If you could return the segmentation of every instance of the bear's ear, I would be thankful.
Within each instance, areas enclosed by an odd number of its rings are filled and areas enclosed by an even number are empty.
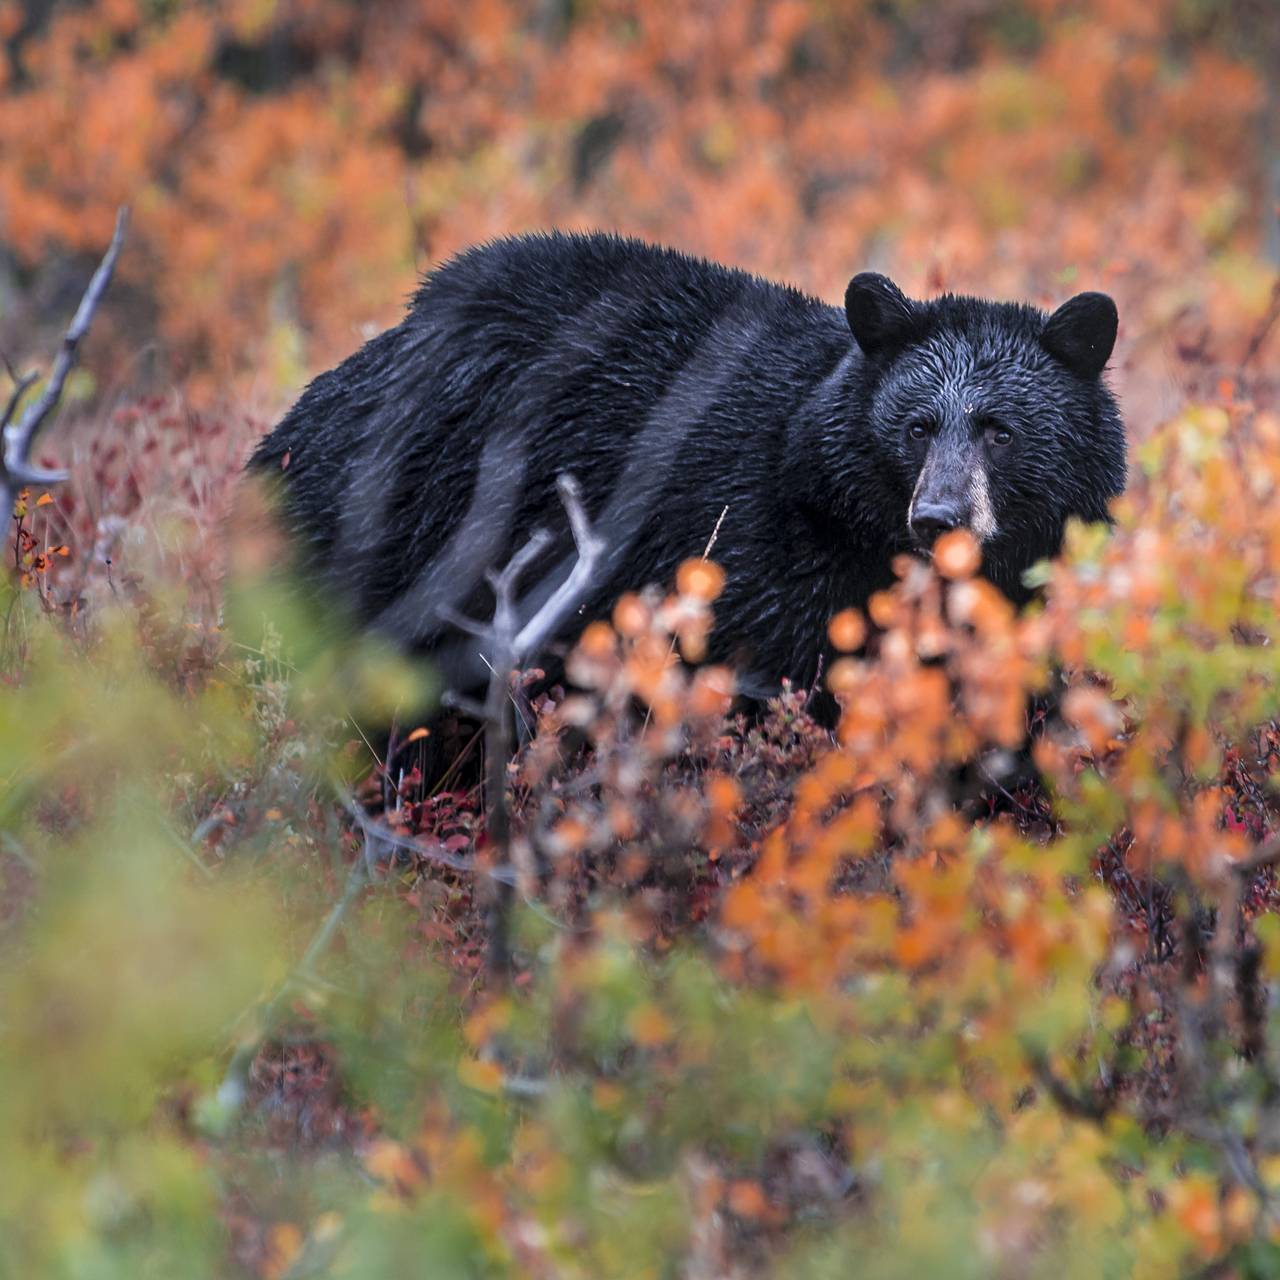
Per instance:
[[[854,275],[847,288],[845,298],[845,308],[850,329],[860,348],[869,356],[882,354],[906,345],[912,334],[917,315],[915,306],[890,279],[878,273],[865,272]]]
[[[1117,334],[1118,316],[1114,301],[1107,295],[1097,292],[1084,292],[1071,298],[1055,311],[1046,323],[1040,339],[1042,347],[1068,368],[1081,376],[1091,378],[1099,375],[1110,357]]]

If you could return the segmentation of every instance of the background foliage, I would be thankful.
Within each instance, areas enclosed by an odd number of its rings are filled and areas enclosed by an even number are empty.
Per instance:
[[[724,1276],[963,1275],[1272,1275],[1277,1268],[1280,1079],[1271,995],[1280,967],[1276,906],[1280,524],[1277,31],[1265,0],[661,3],[95,0],[84,4],[0,1],[0,347],[19,369],[43,360],[127,200],[135,229],[49,457],[71,463],[71,483],[20,503],[0,604],[0,1273],[7,1275]],[[978,579],[962,541],[832,628],[845,657],[827,675],[846,708],[833,735],[788,691],[759,722],[731,715],[728,674],[674,664],[697,651],[719,585],[702,562],[586,631],[571,664],[577,693],[539,701],[540,733],[508,768],[518,887],[512,982],[486,976],[484,909],[495,878],[473,743],[402,734],[392,760],[373,733],[429,676],[354,638],[334,644],[256,579],[279,555],[228,515],[243,453],[304,379],[397,315],[417,270],[486,235],[547,225],[616,227],[789,279],[834,300],[854,269],[885,268],[919,295],[953,287],[1050,303],[1081,287],[1108,288],[1123,316],[1115,370],[1134,444],[1134,477],[1111,534],[1076,529],[1038,607],[1018,617]],[[240,584],[227,596],[225,530]]]
[[[1280,197],[1280,144],[1267,99],[1280,59],[1267,0],[965,0],[958,4],[793,1],[635,5],[627,0],[505,0],[351,3],[340,0],[231,0],[216,4],[121,0],[76,5],[7,0],[1,5],[0,192],[7,260],[5,347],[26,347],[42,305],[66,291],[74,255],[99,254],[119,203],[135,206],[134,242],[115,301],[125,347],[118,381],[133,384],[144,341],[162,387],[176,372],[188,394],[209,394],[237,374],[271,397],[353,347],[367,328],[394,320],[415,272],[478,239],[532,226],[607,226],[672,243],[836,297],[857,267],[890,267],[920,293],[948,286],[1049,300],[1086,279],[1142,306],[1144,343],[1208,341],[1217,358],[1240,358],[1239,340],[1265,306],[1270,282],[1251,254],[1265,235],[1280,253],[1266,205]]]

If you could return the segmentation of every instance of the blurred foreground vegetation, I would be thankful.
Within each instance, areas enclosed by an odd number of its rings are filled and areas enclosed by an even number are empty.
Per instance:
[[[681,574],[682,594],[633,596],[585,634],[569,669],[580,692],[539,701],[540,732],[509,770],[519,881],[512,982],[485,977],[483,895],[494,869],[474,772],[431,794],[415,764],[426,740],[410,733],[390,770],[377,768],[363,725],[385,723],[421,677],[366,644],[326,645],[266,589],[241,582],[223,629],[209,623],[197,586],[159,588],[167,558],[201,553],[176,531],[157,531],[154,592],[128,580],[87,621],[70,562],[53,558],[5,587],[0,1086],[0,1255],[6,1275],[728,1275],[889,1274],[1272,1274],[1280,1259],[1273,1205],[1280,1174],[1272,984],[1280,978],[1275,879],[1280,555],[1280,418],[1246,403],[1192,408],[1149,439],[1114,533],[1077,529],[1040,606],[1019,617],[980,579],[961,539],[870,605],[880,642],[860,657],[868,620],[841,614],[832,633],[851,653],[828,674],[846,709],[835,735],[817,727],[793,692],[753,723],[729,714],[728,673],[679,666],[673,655],[698,649],[719,582],[710,565]],[[1027,749],[1027,697],[1060,668],[1069,686],[1029,745],[1042,776],[987,789],[983,805],[954,808],[957,767]],[[28,493],[19,524],[43,547],[58,506]]]
[[[0,585],[0,1275],[719,1277],[1275,1275],[1280,1268],[1280,1060],[1277,1056],[1280,497],[1277,34],[1268,0],[1100,0],[560,2],[0,0],[0,350],[23,370],[49,352],[123,202],[134,206],[133,236],[68,397],[75,411],[43,448],[73,479],[23,498]],[[854,269],[889,269],[917,295],[953,288],[1053,303],[1083,287],[1113,292],[1123,320],[1113,375],[1133,434],[1135,473],[1112,533],[1077,529],[1037,608],[1018,618],[978,579],[962,542],[832,629],[848,656],[827,674],[846,711],[833,735],[791,690],[756,721],[733,714],[728,673],[684,667],[715,609],[716,570],[702,564],[587,631],[570,669],[577,692],[537,698],[538,733],[508,769],[517,905],[510,984],[486,974],[486,910],[497,880],[474,734],[400,723],[393,760],[379,732],[433,680],[364,640],[334,635],[266,582],[281,553],[239,529],[232,499],[244,453],[303,379],[397,314],[417,271],[477,238],[547,225],[615,227],[781,277],[833,299]]]

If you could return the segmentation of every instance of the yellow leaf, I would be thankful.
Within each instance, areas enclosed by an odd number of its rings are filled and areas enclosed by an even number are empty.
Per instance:
[[[412,1190],[426,1180],[423,1168],[410,1148],[391,1139],[383,1138],[374,1141],[364,1155],[363,1162],[367,1171],[375,1178],[384,1183],[393,1184],[406,1191]]]
[[[288,1272],[302,1250],[304,1239],[302,1231],[296,1224],[286,1222],[273,1225],[269,1231],[267,1245],[267,1256],[262,1268],[262,1274],[269,1280],[275,1280]]]
[[[483,1093],[495,1094],[499,1092],[503,1083],[503,1073],[501,1068],[496,1062],[476,1059],[464,1059],[458,1064],[457,1072],[459,1080],[468,1087]]]

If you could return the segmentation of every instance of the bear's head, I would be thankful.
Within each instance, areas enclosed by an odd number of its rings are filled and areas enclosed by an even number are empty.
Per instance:
[[[1074,515],[1090,521],[1107,520],[1109,500],[1123,491],[1126,472],[1125,434],[1117,405],[1102,376],[1114,344],[1118,325],[1115,303],[1101,292],[1079,293],[1049,315],[1031,306],[949,295],[925,302],[911,300],[883,275],[862,272],[851,280],[845,298],[848,324],[865,359],[868,410],[881,465],[889,469],[905,502],[903,531],[916,547],[927,550],[942,531],[967,527],[983,545],[983,572],[1013,598],[1023,598],[1022,574],[1035,560],[1058,551],[1066,521]]]

